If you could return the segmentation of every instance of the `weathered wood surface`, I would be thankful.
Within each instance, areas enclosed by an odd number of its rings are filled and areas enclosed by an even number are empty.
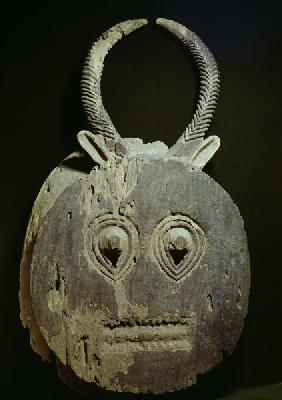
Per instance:
[[[176,159],[138,159],[133,156],[116,158],[116,163],[93,169],[89,174],[66,168],[60,167],[49,177],[42,190],[34,210],[29,230],[32,244],[30,284],[31,288],[31,308],[43,339],[64,365],[68,364],[79,378],[115,390],[165,392],[189,386],[195,382],[197,373],[203,373],[219,363],[224,353],[231,353],[240,335],[246,313],[249,282],[248,254],[242,220],[236,207],[227,193],[204,173],[189,170],[183,161]],[[103,253],[105,239],[120,235],[120,258],[113,265]],[[175,243],[175,234],[182,247],[188,247],[181,264],[175,265],[169,251]],[[95,248],[100,236],[101,249]],[[32,330],[33,340],[39,333]]]
[[[21,265],[20,292],[21,316],[24,326],[29,328],[32,348],[46,361],[53,352],[57,358],[57,366],[62,380],[71,386],[79,388],[82,381],[116,391],[163,393],[191,386],[196,382],[197,375],[206,372],[222,361],[224,355],[232,352],[241,333],[247,310],[250,278],[247,242],[242,219],[230,196],[214,181],[201,170],[219,147],[219,138],[214,136],[202,139],[213,112],[218,91],[218,75],[214,59],[199,39],[184,27],[158,20],[182,38],[186,35],[187,43],[198,56],[202,75],[200,104],[191,123],[176,145],[170,149],[162,142],[143,144],[142,139],[121,139],[112,124],[101,102],[99,91],[103,58],[111,46],[125,34],[142,25],[144,20],[140,22],[128,21],[109,31],[98,42],[90,54],[83,80],[83,99],[90,122],[99,134],[83,131],[78,134],[78,140],[85,153],[74,153],[54,170],[44,184],[35,203],[28,227]],[[93,56],[100,62],[92,67]]]
[[[46,214],[53,206],[58,197],[67,186],[77,180],[82,179],[86,172],[90,170],[90,165],[85,168],[85,157],[82,153],[78,152],[66,158],[65,162],[53,170],[43,185],[38,195],[30,217],[25,239],[21,262],[20,277],[20,287],[19,298],[20,302],[21,318],[23,325],[29,329],[30,333],[30,342],[33,349],[36,352],[46,361],[50,360],[50,351],[36,324],[31,302],[30,287],[30,271],[34,248],[42,221]]]

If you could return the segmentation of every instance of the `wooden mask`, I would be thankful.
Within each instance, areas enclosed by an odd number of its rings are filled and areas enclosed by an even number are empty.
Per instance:
[[[175,35],[192,52],[200,74],[199,98],[192,120],[175,145],[170,148],[160,141],[145,144],[138,138],[122,138],[116,130],[102,103],[100,84],[104,59],[110,48],[124,36],[146,24],[147,20],[131,20],[118,24],[103,34],[90,50],[82,76],[82,100],[92,131],[82,131],[77,135],[82,151],[71,154],[48,176],[36,200],[30,219],[25,241],[21,265],[20,299],[22,324],[29,328],[32,348],[46,361],[54,353],[59,365],[70,369],[73,375],[88,383],[93,383],[110,390],[159,393],[188,387],[195,383],[197,375],[206,372],[220,363],[224,355],[232,352],[240,336],[247,310],[249,287],[249,257],[243,221],[235,204],[223,188],[201,170],[219,147],[220,142],[217,136],[204,137],[213,116],[219,92],[219,74],[215,59],[203,42],[190,30],[176,22],[158,18],[157,23]]]

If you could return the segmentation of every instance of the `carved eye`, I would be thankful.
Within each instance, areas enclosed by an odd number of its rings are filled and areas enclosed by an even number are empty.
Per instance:
[[[192,236],[190,232],[183,228],[173,228],[166,233],[165,238],[165,250],[169,257],[171,257],[172,261],[177,269],[181,264],[181,263],[187,255],[189,253],[193,250],[194,245]]]
[[[200,227],[189,217],[182,215],[175,215],[167,217],[159,223],[154,232],[152,240],[153,250],[155,256],[161,269],[165,271],[169,277],[176,281],[177,281],[186,276],[191,269],[196,265],[203,253],[205,248],[206,240],[204,233]]]
[[[126,232],[121,228],[117,226],[113,226],[111,227],[107,227],[101,230],[98,240],[99,244],[99,248],[101,253],[104,257],[106,262],[111,263],[113,268],[117,268],[118,266],[121,254],[128,249],[128,238]],[[97,241],[97,238],[93,236],[93,240]]]
[[[116,280],[122,277],[129,268],[130,266],[134,264],[139,240],[137,231],[131,220],[123,216],[108,213],[97,216],[91,222],[88,227],[87,244],[89,254],[93,262],[93,266],[110,279]]]

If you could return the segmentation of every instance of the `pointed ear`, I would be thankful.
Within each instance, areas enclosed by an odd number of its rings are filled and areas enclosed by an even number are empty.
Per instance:
[[[201,170],[213,156],[220,146],[220,141],[219,137],[215,136],[211,136],[206,139],[200,143],[196,150],[189,158],[189,163],[192,167],[193,169],[197,170]]]
[[[104,138],[101,134],[97,134],[95,135],[88,131],[81,131],[77,134],[77,138],[79,143],[84,150],[88,153],[95,163],[102,165],[107,161],[109,157],[108,155],[109,151],[106,146]]]

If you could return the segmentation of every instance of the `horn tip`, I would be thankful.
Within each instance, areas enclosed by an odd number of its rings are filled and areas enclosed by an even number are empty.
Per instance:
[[[176,32],[180,30],[183,34],[189,32],[189,29],[186,27],[172,20],[164,18],[157,18],[156,20],[156,24],[164,28],[172,33],[176,34]]]
[[[167,21],[166,19],[162,18],[157,18],[156,20],[156,24],[161,25]]]
[[[114,31],[119,31],[121,30],[124,35],[127,35],[140,28],[148,24],[148,20],[144,18],[140,18],[142,19],[138,19],[128,20],[124,21],[116,25],[109,30]]]
[[[173,20],[171,20],[164,18],[157,18],[156,20],[156,24],[161,26],[165,27],[176,24]]]
[[[140,19],[138,20],[140,24],[140,26],[147,25],[149,21],[145,18]]]

